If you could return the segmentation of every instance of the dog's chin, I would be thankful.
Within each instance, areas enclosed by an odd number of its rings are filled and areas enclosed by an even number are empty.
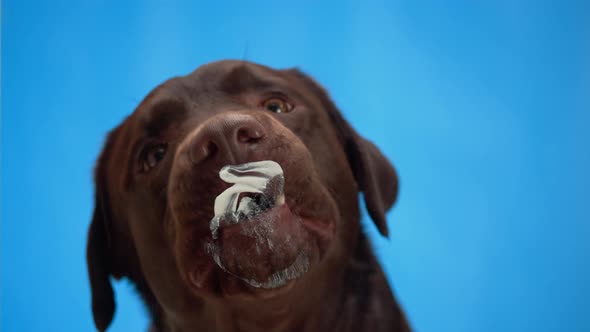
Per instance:
[[[288,205],[284,203],[240,218],[228,216],[222,219],[212,241],[209,246],[210,253],[218,267],[228,274],[240,279],[249,285],[256,288],[271,289],[280,288],[289,282],[302,276],[309,269],[311,250],[307,233],[300,219],[292,213]]]
[[[322,253],[329,240],[322,234],[317,234],[318,229],[325,229],[325,222],[303,217],[293,213],[287,202],[274,206],[250,215],[237,218],[228,215],[219,221],[219,226],[205,246],[209,261],[205,270],[201,267],[190,272],[191,285],[200,293],[212,291],[226,297],[237,296],[249,296],[259,298],[266,298],[280,295],[291,290],[296,283],[307,275],[309,270],[321,260]]]

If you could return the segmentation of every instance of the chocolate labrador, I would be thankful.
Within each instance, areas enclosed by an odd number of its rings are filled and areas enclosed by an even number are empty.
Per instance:
[[[171,79],[154,89],[126,119],[109,134],[95,170],[95,209],[88,236],[87,257],[95,325],[101,332],[108,328],[116,309],[110,278],[127,278],[135,285],[151,315],[153,331],[409,331],[409,326],[360,226],[359,195],[362,191],[368,213],[382,235],[388,235],[385,214],[396,199],[398,182],[395,170],[374,144],[360,137],[344,119],[323,89],[312,79],[296,69],[278,70],[242,61],[221,61],[202,66],[189,75]]]

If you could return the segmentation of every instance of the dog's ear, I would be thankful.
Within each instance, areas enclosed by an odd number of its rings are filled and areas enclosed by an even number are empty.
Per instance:
[[[289,69],[288,73],[296,76],[305,83],[308,88],[312,89],[328,113],[336,129],[347,154],[347,157],[360,191],[363,193],[366,207],[370,216],[383,236],[388,236],[388,229],[385,214],[394,204],[398,194],[398,178],[394,167],[374,144],[360,136],[344,118],[331,100],[326,91],[321,86],[308,76],[296,69]]]
[[[87,264],[91,288],[92,304],[92,309],[95,325],[99,331],[105,331],[110,324],[114,314],[115,307],[114,294],[110,279],[110,268],[109,249],[107,229],[104,223],[104,215],[102,211],[100,197],[95,200],[95,209],[91,224],[89,229],[87,247]]]
[[[116,130],[109,134],[106,144],[98,160],[95,172],[95,204],[94,211],[88,234],[87,247],[87,265],[91,290],[93,316],[96,328],[100,331],[105,331],[112,321],[115,309],[115,302],[113,289],[110,280],[111,275],[113,275],[113,269],[111,233],[111,214],[105,174],[106,170],[106,165],[109,153],[114,143]]]

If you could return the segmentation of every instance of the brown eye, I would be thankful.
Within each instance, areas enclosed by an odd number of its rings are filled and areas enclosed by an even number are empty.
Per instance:
[[[276,113],[286,113],[291,111],[292,110],[292,106],[283,99],[278,97],[273,97],[266,100],[262,103],[262,107],[269,111]]]
[[[166,153],[167,149],[167,144],[159,144],[147,148],[143,154],[140,171],[145,173],[149,171],[155,167],[164,157]]]

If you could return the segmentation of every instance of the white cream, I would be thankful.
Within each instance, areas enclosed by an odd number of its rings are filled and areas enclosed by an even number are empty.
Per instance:
[[[269,160],[236,165],[229,165],[222,168],[218,174],[223,181],[234,184],[217,196],[214,203],[214,217],[209,224],[214,239],[217,238],[217,232],[221,218],[226,217],[229,222],[239,222],[239,213],[250,214],[256,207],[251,197],[245,196],[238,202],[239,197],[241,193],[265,193],[269,182],[279,176],[281,177],[280,181],[284,181],[283,171],[279,163]],[[211,242],[207,248],[217,265],[226,272],[257,288],[271,289],[280,287],[301,276],[309,269],[310,261],[307,255],[301,252],[292,264],[288,267],[275,272],[263,281],[259,281],[239,276],[226,269],[221,260],[218,247]],[[285,203],[285,195],[281,187],[279,192],[272,192],[275,206],[279,206]],[[264,234],[258,234],[261,228],[254,228],[258,241],[264,241],[269,249],[273,249],[273,242],[268,238],[264,238]],[[257,226],[263,227],[268,226],[261,224]]]
[[[219,175],[222,180],[228,183],[233,183],[234,185],[224,191],[216,197],[214,204],[214,211],[215,215],[210,224],[210,228],[215,239],[219,224],[219,219],[225,215],[233,215],[236,219],[240,213],[248,214],[251,210],[252,205],[250,203],[252,199],[249,197],[243,197],[239,203],[238,200],[241,193],[263,193],[267,186],[270,180],[277,176],[283,176],[283,171],[280,165],[274,161],[270,160],[266,160],[238,165],[227,165],[220,170]],[[281,205],[284,201],[284,195],[281,191],[278,196],[276,204]]]

